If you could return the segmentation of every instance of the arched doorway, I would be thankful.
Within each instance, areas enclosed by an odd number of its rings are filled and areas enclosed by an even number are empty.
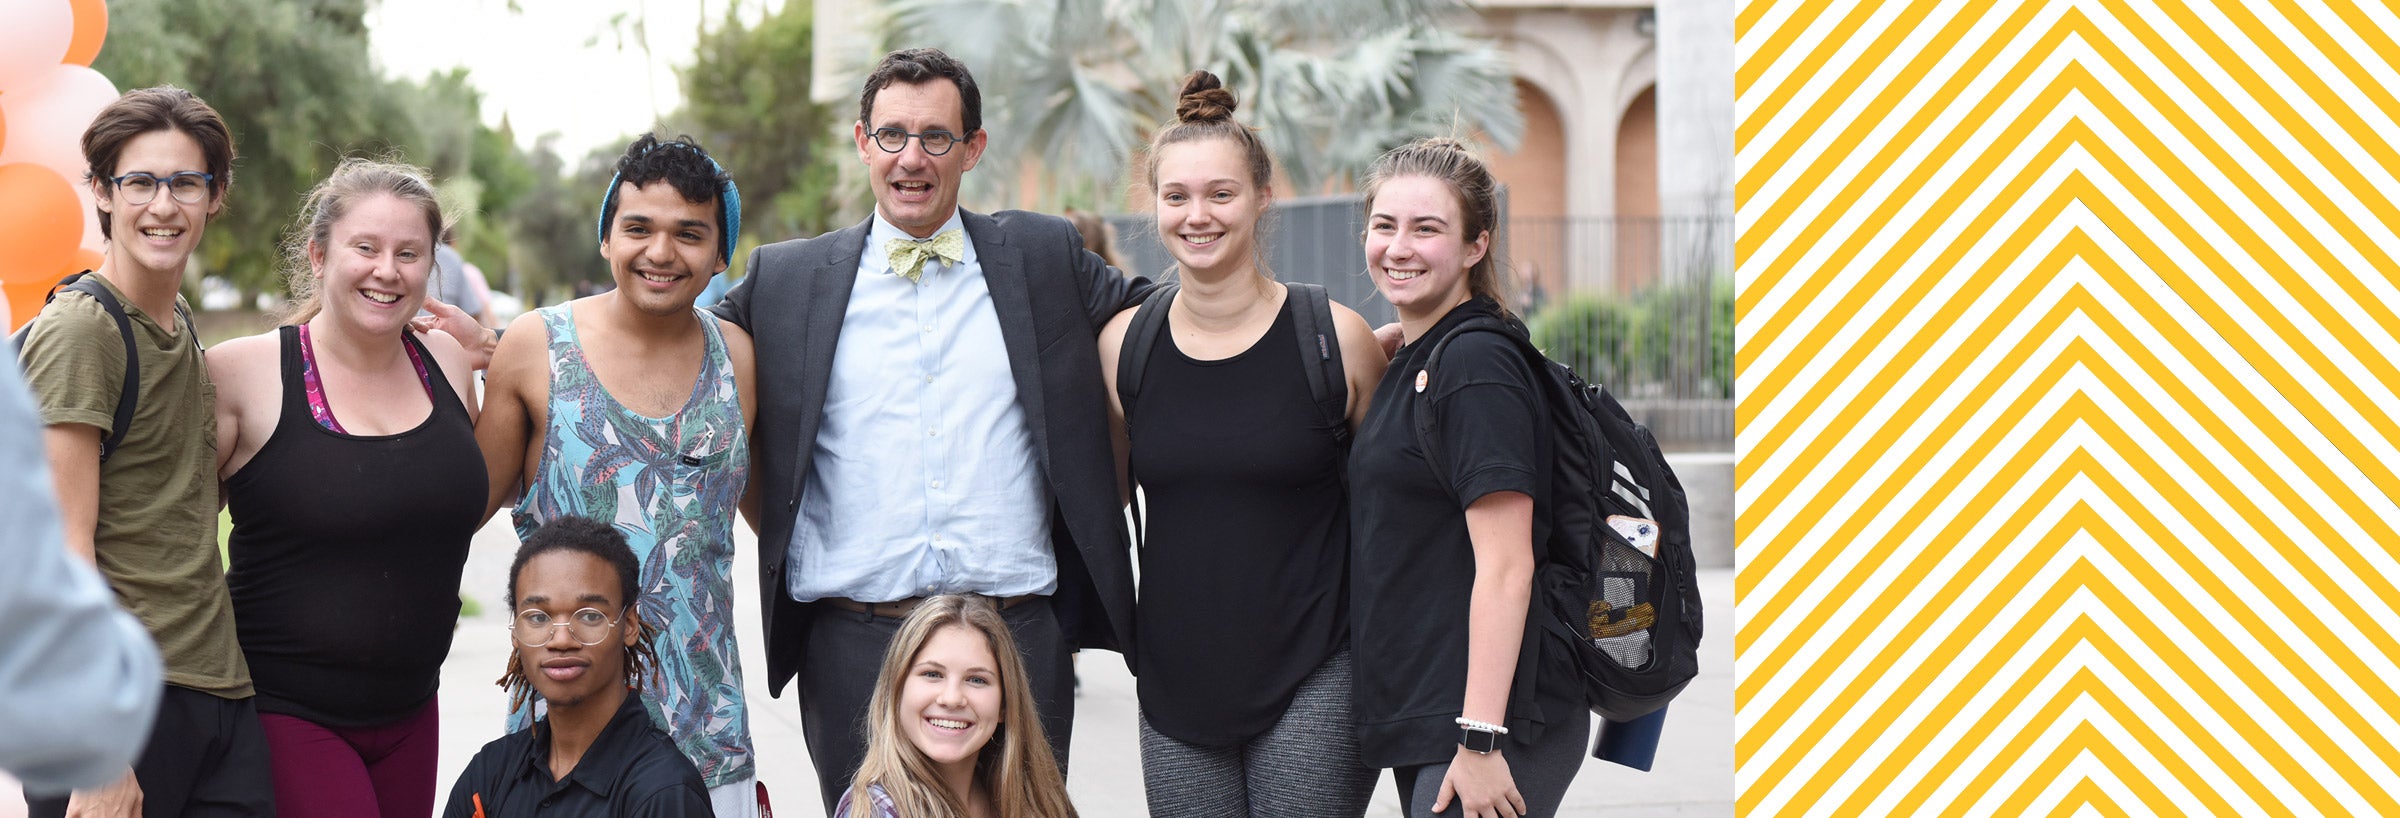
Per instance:
[[[1614,202],[1616,218],[1615,279],[1619,292],[1630,294],[1658,280],[1660,263],[1660,226],[1655,85],[1643,89],[1627,106],[1619,121],[1616,145]]]
[[[1564,290],[1567,278],[1566,249],[1570,234],[1567,185],[1569,177],[1566,132],[1560,110],[1548,94],[1520,77],[1514,84],[1526,127],[1518,151],[1506,154],[1491,153],[1494,178],[1507,189],[1507,254],[1504,259],[1516,274],[1517,307],[1528,310],[1538,306],[1541,301]]]

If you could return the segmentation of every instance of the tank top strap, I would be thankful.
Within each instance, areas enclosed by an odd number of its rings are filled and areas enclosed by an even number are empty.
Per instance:
[[[731,399],[737,397],[737,386],[730,380],[733,369],[728,348],[721,330],[720,319],[708,311],[695,308],[705,335],[705,358],[702,375],[695,384],[693,403],[709,399]]]
[[[570,302],[551,306],[537,310],[548,332],[548,349],[554,380],[561,365],[571,364],[578,368],[584,367],[580,350]]]
[[[712,313],[706,310],[695,308],[695,312],[700,318],[706,340],[707,369],[717,373],[727,372],[731,370],[730,356],[720,328],[719,319]]]
[[[433,402],[435,413],[440,414],[445,406],[452,407],[461,414],[465,412],[463,400],[452,387],[437,359],[414,332],[403,332],[403,340],[419,369],[418,374],[423,381]]]
[[[278,428],[297,419],[314,424],[307,392],[307,364],[302,349],[297,324],[278,327],[282,383],[281,414],[278,423]]]

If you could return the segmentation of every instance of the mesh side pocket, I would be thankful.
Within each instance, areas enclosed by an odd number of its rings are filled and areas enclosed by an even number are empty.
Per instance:
[[[1601,564],[1595,578],[1598,587],[1589,604],[1589,628],[1593,645],[1621,667],[1631,670],[1641,669],[1652,661],[1651,632],[1656,615],[1648,594],[1654,583],[1655,561],[1628,545],[1609,537],[1601,546]]]

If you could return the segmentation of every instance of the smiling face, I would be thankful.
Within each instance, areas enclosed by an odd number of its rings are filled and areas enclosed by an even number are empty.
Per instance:
[[[311,268],[318,280],[321,315],[335,316],[373,333],[397,333],[426,298],[426,283],[432,271],[434,236],[423,209],[394,195],[377,193],[356,201],[329,229],[327,241],[310,247]]]
[[[589,704],[616,707],[605,693],[626,688],[626,650],[638,637],[636,620],[617,597],[622,583],[614,567],[600,557],[584,552],[562,550],[542,553],[526,561],[517,578],[517,611],[540,610],[556,623],[566,623],[580,608],[593,608],[617,623],[599,644],[587,646],[577,641],[569,627],[553,627],[539,646],[517,648],[521,671],[553,711],[574,709]]]
[[[1205,138],[1170,144],[1161,149],[1156,165],[1155,213],[1161,239],[1185,271],[1221,271],[1253,263],[1256,246],[1256,226],[1269,205],[1271,191],[1250,184],[1251,171],[1240,146],[1225,138]]]
[[[946,773],[971,772],[981,751],[994,735],[1002,720],[1002,685],[997,662],[984,635],[971,627],[952,623],[935,631],[913,659],[898,695],[898,720],[907,739]]]
[[[92,184],[96,204],[109,221],[108,262],[113,268],[142,275],[180,278],[187,260],[200,243],[207,221],[222,205],[213,185],[201,203],[187,204],[177,201],[164,184],[157,186],[153,200],[134,206],[111,180],[95,179]],[[142,171],[163,180],[179,172],[207,173],[206,161],[199,142],[179,130],[167,129],[139,134],[126,142],[113,170],[117,177]]]
[[[854,123],[854,138],[861,162],[866,163],[879,214],[887,221],[918,238],[931,237],[956,212],[959,186],[965,172],[973,168],[986,144],[986,133],[980,130],[968,135],[963,126],[963,103],[958,88],[945,78],[922,83],[893,83],[876,91],[870,110],[871,122]],[[940,157],[925,153],[920,139],[910,138],[899,153],[888,152],[876,144],[872,132],[884,128],[897,128],[906,132],[947,131],[959,139]]]
[[[1488,231],[1472,237],[1465,236],[1458,198],[1447,184],[1429,176],[1411,175],[1383,181],[1370,205],[1364,255],[1379,292],[1396,308],[1405,324],[1412,319],[1435,319],[1472,297],[1467,270],[1483,258],[1488,248]]]
[[[620,182],[617,207],[600,251],[609,264],[618,294],[648,315],[687,314],[714,274],[726,268],[720,256],[716,201],[689,202],[665,179],[641,186]]]

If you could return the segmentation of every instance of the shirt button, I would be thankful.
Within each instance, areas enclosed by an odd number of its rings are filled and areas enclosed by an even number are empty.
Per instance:
[[[922,331],[926,333],[932,333],[934,328],[932,324],[926,324],[922,326]]]
[[[942,486],[942,481],[938,480],[933,480],[930,484],[931,488],[936,489],[940,489]]]
[[[924,382],[928,384],[934,383],[935,379],[934,375],[928,375],[924,377]]]
[[[937,429],[933,427],[927,427],[927,433],[929,437],[938,435]]]

